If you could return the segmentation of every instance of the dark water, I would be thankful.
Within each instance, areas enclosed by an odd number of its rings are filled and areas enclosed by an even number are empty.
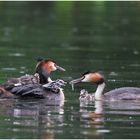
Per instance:
[[[66,72],[61,72],[57,71],[51,74],[53,79],[61,78],[67,81],[77,77],[87,70],[100,71],[104,74],[107,85],[106,90],[110,90],[117,87],[128,86],[135,86],[140,87],[140,30],[140,2],[76,2],[0,2],[0,83],[11,77],[17,77],[25,74],[26,73],[33,74],[36,63],[36,58],[41,57],[53,59],[67,70]],[[80,106],[78,98],[80,89],[85,88],[93,92],[97,87],[86,83],[77,85],[76,84],[75,91],[71,91],[71,87],[68,85],[64,87],[65,97],[65,103],[64,107],[54,106],[48,106],[44,100],[0,100],[0,138],[65,138],[106,138],[140,138],[140,101],[94,102]],[[98,112],[102,112],[102,115],[97,115]]]

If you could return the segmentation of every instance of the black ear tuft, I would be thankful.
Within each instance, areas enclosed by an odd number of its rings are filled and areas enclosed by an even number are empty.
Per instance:
[[[43,57],[38,57],[37,60],[37,62],[39,62],[45,59],[41,58]]]
[[[99,84],[103,84],[101,83],[105,82],[104,78],[101,78],[100,80],[96,82],[97,86]]]
[[[56,63],[54,60],[50,59],[42,59],[46,62],[50,61]]]
[[[81,75],[83,76],[90,73],[90,71],[88,71],[84,73]]]

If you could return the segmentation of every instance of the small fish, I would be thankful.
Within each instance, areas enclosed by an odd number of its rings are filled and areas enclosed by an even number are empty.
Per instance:
[[[72,88],[72,91],[74,91],[74,84],[71,84]]]

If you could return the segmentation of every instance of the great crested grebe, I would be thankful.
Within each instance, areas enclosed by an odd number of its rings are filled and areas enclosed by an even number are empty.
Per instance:
[[[90,94],[85,90],[81,90],[80,97],[79,99],[82,100],[86,99],[91,101],[92,100],[133,100],[140,99],[140,88],[136,87],[124,87],[115,89],[105,93],[102,92],[104,92],[105,84],[104,77],[98,72],[87,72],[83,74],[80,78],[70,81],[70,84],[73,85],[80,82],[89,82],[97,84],[97,88],[95,93],[91,94]]]
[[[65,71],[65,69],[57,65],[54,61],[41,59],[42,60],[39,60],[36,66],[36,73],[33,75],[25,75],[18,78],[13,78],[9,79],[6,83],[0,85],[0,98],[6,98],[13,97],[13,95],[15,95],[19,97],[27,97],[27,96],[43,98],[45,97],[53,99],[56,97],[57,98],[64,98],[64,96],[61,87],[65,85],[65,81],[61,80],[52,81],[50,77],[51,72],[57,70]]]

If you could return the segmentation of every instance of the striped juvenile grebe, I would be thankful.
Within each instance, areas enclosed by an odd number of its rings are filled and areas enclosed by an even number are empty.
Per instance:
[[[54,61],[50,60],[46,60],[40,59],[42,60],[39,60],[36,66],[36,73],[33,75],[25,75],[18,78],[13,78],[9,79],[6,83],[0,85],[0,97],[5,98],[7,97],[8,98],[13,96],[14,95],[21,97],[25,97],[29,96],[38,97],[42,98],[50,96],[49,98],[53,97],[53,95],[54,93],[56,97],[56,94],[64,96],[62,93],[61,95],[62,91],[61,86],[65,85],[65,81],[61,80],[52,81],[50,77],[51,72],[57,70],[65,71],[65,69],[57,65]],[[52,92],[52,97],[51,95]],[[63,96],[62,98],[64,98]]]
[[[103,93],[105,87],[105,83],[104,78],[100,73],[96,72],[87,72],[85,73],[79,78],[71,81],[70,84],[73,85],[80,82],[89,82],[97,84],[97,88],[95,93],[90,94],[85,90],[81,90],[80,97],[79,99],[82,100],[86,99],[91,101],[92,100],[113,100],[111,101],[116,100],[133,100],[140,99],[140,88],[136,87],[124,87],[115,89],[105,93]]]

